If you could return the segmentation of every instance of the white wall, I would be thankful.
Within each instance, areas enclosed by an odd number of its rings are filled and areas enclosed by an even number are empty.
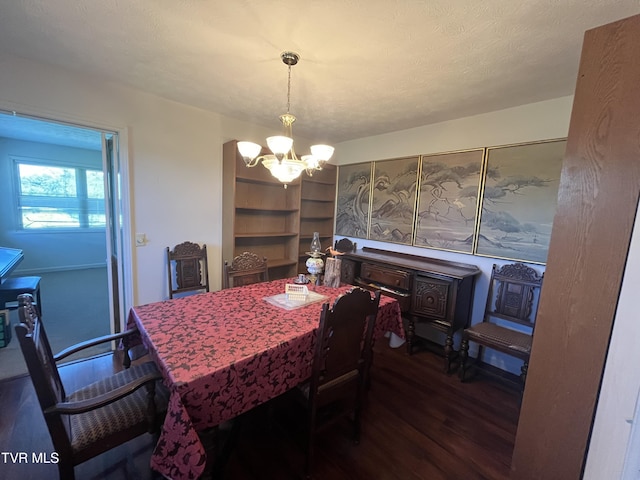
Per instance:
[[[567,137],[573,96],[568,96],[556,99],[512,108],[392,133],[337,144],[333,163],[346,164],[420,154],[426,154],[543,140]]]
[[[561,138],[567,137],[573,97],[569,96],[560,98],[422,127],[337,144],[333,162],[340,165],[422,154],[427,154]],[[511,262],[478,256],[352,238],[359,246],[369,246],[476,265],[484,272],[477,281],[471,324],[482,321],[488,289],[491,269],[494,262],[500,265]],[[520,373],[521,361],[499,353],[486,350],[484,359],[493,365],[516,374]],[[432,333],[426,328],[419,332],[435,341],[442,341],[442,335]],[[530,265],[541,273],[545,266]],[[475,355],[477,348],[471,343],[470,354]]]
[[[640,222],[636,218],[612,333],[594,425],[583,480],[599,480],[604,478],[621,479],[626,452],[630,467],[638,468],[640,464],[638,451],[626,451],[633,425],[635,435],[640,438],[640,411],[636,410],[640,396],[640,371],[638,367],[640,338],[640,327],[638,323],[638,301],[637,296],[640,289]],[[640,473],[628,471],[625,480],[639,479]]]
[[[164,299],[167,295],[164,249],[186,240],[207,244],[210,258],[210,276],[214,288],[221,287],[221,217],[222,144],[229,139],[246,137],[258,140],[279,131],[278,124],[271,130],[225,118],[217,114],[163,99],[146,93],[88,76],[0,54],[0,108],[99,128],[124,131],[128,138],[126,154],[129,162],[132,217],[132,232],[145,233],[150,243],[133,251],[134,303],[141,304]]]

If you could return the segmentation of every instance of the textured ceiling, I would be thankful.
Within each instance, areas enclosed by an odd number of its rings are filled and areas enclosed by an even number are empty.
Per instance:
[[[341,0],[136,0],[87,0],[3,0],[0,6],[0,51],[90,74],[144,90],[163,97],[269,127],[278,128],[278,116],[286,111],[287,67],[280,61],[280,53],[288,49],[301,54],[300,63],[292,69],[291,112],[298,117],[293,132],[313,140],[334,143],[573,94],[583,36],[587,29],[640,13],[640,0]]]

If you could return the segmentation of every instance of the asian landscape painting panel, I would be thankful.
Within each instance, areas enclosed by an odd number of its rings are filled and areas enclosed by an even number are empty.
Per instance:
[[[410,245],[413,237],[413,228],[417,189],[418,156],[412,157],[374,162],[374,178],[372,186],[371,221],[369,239]]]
[[[478,206],[478,201],[484,155],[484,148],[475,150],[429,155],[422,155],[421,162],[419,192],[414,245],[424,247],[468,253],[472,253]]]
[[[336,219],[335,234],[352,237],[367,238],[368,234],[368,225],[371,179],[372,162],[339,166],[338,177]]]
[[[554,215],[557,203],[561,167],[566,145],[566,139],[503,147],[488,148],[487,153],[487,160],[480,221],[475,254],[542,264],[546,263]]]

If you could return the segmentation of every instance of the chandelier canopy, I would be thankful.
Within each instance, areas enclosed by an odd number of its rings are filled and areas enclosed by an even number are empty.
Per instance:
[[[237,147],[247,167],[255,167],[261,160],[264,167],[285,186],[300,176],[304,169],[310,177],[315,170],[321,170],[324,163],[330,159],[333,154],[334,148],[328,145],[314,145],[310,147],[311,154],[302,156],[299,160],[296,155],[293,144],[292,126],[296,119],[290,112],[291,67],[297,64],[300,58],[298,54],[293,52],[284,52],[280,55],[282,60],[288,67],[287,108],[287,112],[279,117],[284,129],[284,135],[267,137],[267,145],[273,154],[261,155],[262,147],[256,143],[245,141],[238,142]]]

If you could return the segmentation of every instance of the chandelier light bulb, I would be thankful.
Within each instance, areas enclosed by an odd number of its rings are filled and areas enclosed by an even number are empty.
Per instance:
[[[246,141],[242,141],[237,143],[238,149],[246,164],[250,164],[260,153],[263,147],[255,143]]]
[[[317,159],[322,162],[327,161],[331,158],[334,152],[334,147],[327,145],[320,144],[318,145],[314,145],[310,147],[311,153]]]
[[[313,155],[305,155],[301,157],[301,159],[305,164],[307,170],[311,170],[318,169],[320,163],[318,159]]]
[[[292,147],[293,143],[293,139],[285,136],[273,136],[267,138],[267,144],[269,148],[278,159],[281,160],[288,154]]]

